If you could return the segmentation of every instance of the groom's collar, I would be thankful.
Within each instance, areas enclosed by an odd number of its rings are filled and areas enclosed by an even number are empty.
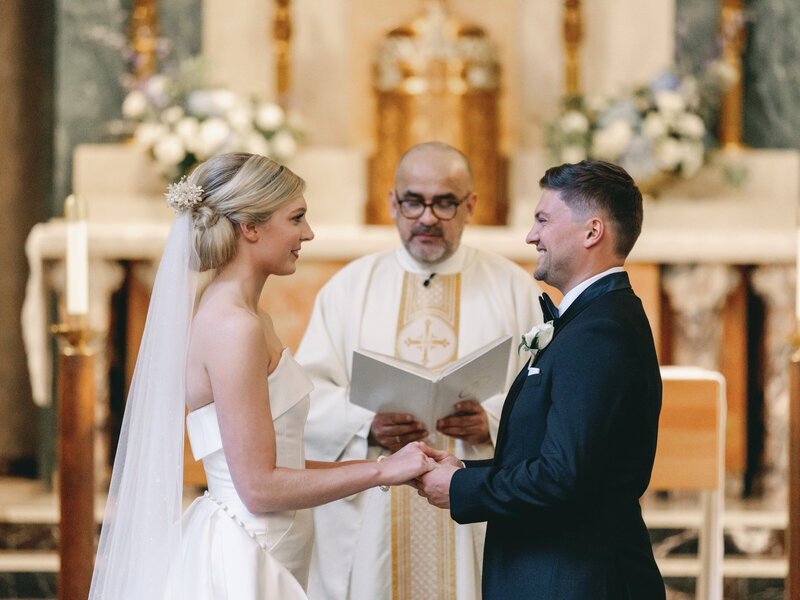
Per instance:
[[[630,281],[627,273],[623,271],[621,272],[607,273],[592,283],[573,301],[569,307],[555,322],[556,333],[575,317],[595,299],[605,294],[613,291],[631,288]]]
[[[587,279],[570,289],[564,296],[558,307],[558,312],[559,316],[564,315],[567,310],[572,304],[581,294],[585,290],[597,281],[611,274],[616,273],[624,272],[624,268],[620,266],[618,267],[613,267],[607,270],[597,274]]]

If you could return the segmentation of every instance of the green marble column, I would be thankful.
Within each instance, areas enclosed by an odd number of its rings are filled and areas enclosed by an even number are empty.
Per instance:
[[[747,29],[747,48],[744,58],[744,97],[745,105],[743,127],[744,143],[754,147],[785,148],[800,148],[800,43],[800,2],[796,0],[758,0],[746,3],[749,22]]]
[[[746,47],[743,55],[744,75],[743,142],[749,146],[759,148],[800,148],[800,46],[797,42],[800,38],[800,2],[796,0],[752,0],[744,3],[746,26]],[[676,62],[679,67],[694,73],[700,73],[707,62],[715,57],[719,51],[717,31],[720,0],[676,0]]]

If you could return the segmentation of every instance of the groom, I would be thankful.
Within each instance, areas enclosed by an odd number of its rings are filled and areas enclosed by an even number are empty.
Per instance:
[[[638,501],[648,485],[655,454],[661,398],[661,382],[651,330],[641,304],[622,267],[642,228],[642,197],[632,178],[620,167],[598,160],[551,167],[539,181],[543,191],[527,241],[536,246],[539,258],[534,276],[565,294],[559,308],[552,307],[553,330],[531,331],[523,337],[532,357],[510,388],[504,406],[493,460],[463,462],[441,451],[429,451],[441,464],[422,478],[418,492],[439,508],[450,508],[452,518],[459,523],[487,521],[482,588],[484,600],[515,598],[551,600],[658,600],[666,597]]]

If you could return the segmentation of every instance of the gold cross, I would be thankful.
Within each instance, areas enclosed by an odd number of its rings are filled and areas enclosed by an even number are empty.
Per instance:
[[[425,319],[425,331],[423,335],[417,338],[405,338],[404,343],[408,346],[420,346],[423,350],[423,357],[421,363],[426,367],[429,361],[428,351],[435,346],[439,346],[443,348],[447,347],[451,343],[445,338],[438,338],[430,332],[431,319]]]

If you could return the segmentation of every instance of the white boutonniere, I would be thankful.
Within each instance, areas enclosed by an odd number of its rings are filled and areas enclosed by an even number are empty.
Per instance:
[[[537,353],[548,345],[552,339],[554,334],[554,326],[552,320],[540,325],[536,325],[529,331],[523,334],[521,342],[518,347],[518,352],[523,349],[530,351],[534,358]]]

